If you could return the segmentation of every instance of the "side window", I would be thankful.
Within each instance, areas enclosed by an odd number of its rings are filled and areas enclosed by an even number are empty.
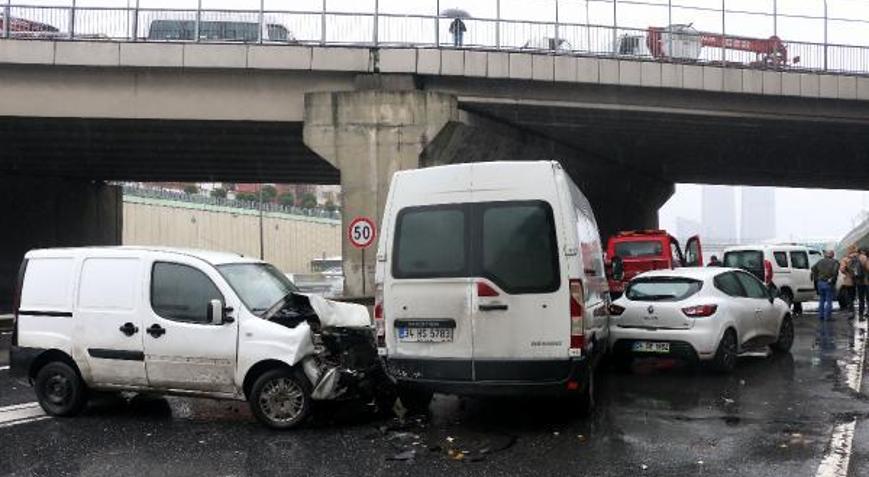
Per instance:
[[[809,269],[809,263],[808,254],[805,252],[791,252],[790,256],[793,268],[798,269]]]
[[[207,314],[210,301],[216,299],[224,301],[223,296],[208,276],[201,271],[190,266],[175,263],[163,262],[158,262],[153,265],[151,281],[151,305],[155,313],[164,318],[177,321],[197,323],[209,323]]]
[[[714,282],[715,287],[727,295],[734,297],[745,297],[746,293],[736,275],[734,272],[727,272],[715,277]]]
[[[749,298],[762,299],[768,298],[768,291],[758,279],[752,275],[742,272],[736,274],[746,293]]]
[[[777,265],[782,268],[788,268],[788,261],[786,252],[774,252],[774,258]]]

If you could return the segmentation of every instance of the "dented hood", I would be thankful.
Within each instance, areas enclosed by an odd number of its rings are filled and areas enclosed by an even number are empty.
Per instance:
[[[355,304],[332,301],[317,295],[307,294],[298,294],[307,297],[311,306],[317,315],[323,327],[372,327],[372,323],[367,308],[361,305]]]

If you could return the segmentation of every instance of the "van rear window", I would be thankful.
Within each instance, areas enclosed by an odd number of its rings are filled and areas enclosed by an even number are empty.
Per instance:
[[[436,207],[434,208],[416,208],[403,211],[398,218],[396,232],[395,276],[402,278],[418,278],[453,277],[465,275],[467,268],[467,255],[465,223],[466,211],[461,207]]]
[[[726,267],[739,268],[751,271],[763,271],[763,266],[764,256],[762,251],[746,250],[744,251],[738,251],[726,252],[724,256],[724,264]]]
[[[551,292],[557,290],[560,284],[556,236],[552,208],[544,201],[523,201],[519,202],[499,202],[473,203],[407,208],[399,213],[396,225],[394,249],[393,276],[399,278],[485,277],[491,280],[506,292],[511,294]]]

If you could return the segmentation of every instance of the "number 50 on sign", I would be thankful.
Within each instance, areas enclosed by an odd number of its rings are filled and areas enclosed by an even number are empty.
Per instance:
[[[376,236],[376,227],[373,220],[367,217],[356,217],[350,224],[348,228],[348,237],[351,243],[355,248],[362,249],[368,248],[374,243]]]

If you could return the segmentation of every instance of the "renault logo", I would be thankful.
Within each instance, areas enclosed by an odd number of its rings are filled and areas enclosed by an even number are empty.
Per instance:
[[[654,312],[654,308],[651,304],[647,309],[647,310],[649,314],[653,314]]]

